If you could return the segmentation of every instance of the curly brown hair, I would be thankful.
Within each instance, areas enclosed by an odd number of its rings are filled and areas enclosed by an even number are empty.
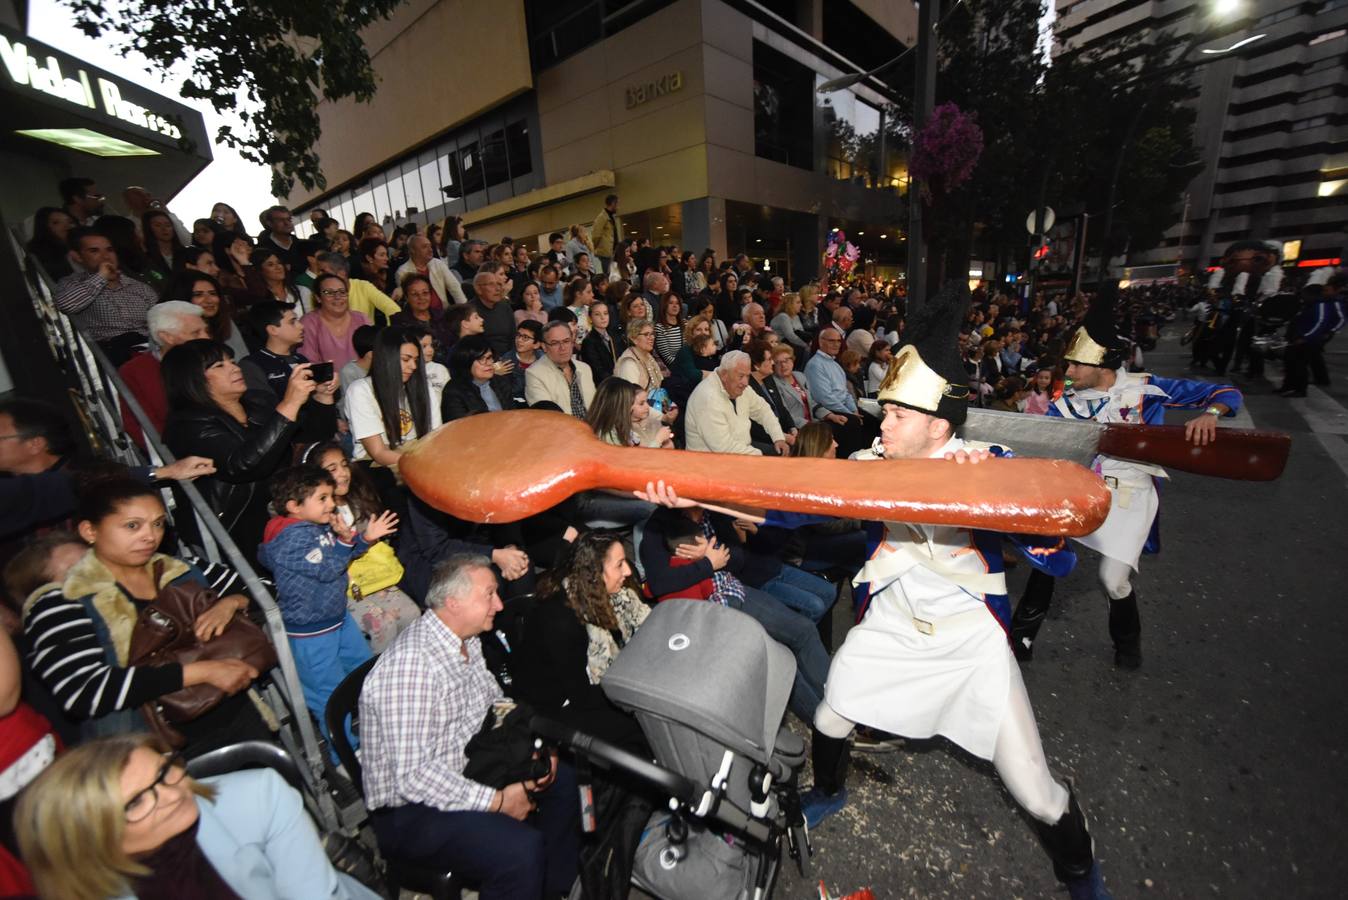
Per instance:
[[[561,593],[566,604],[583,624],[594,625],[612,631],[620,628],[605,586],[603,570],[606,555],[614,544],[621,542],[621,536],[612,531],[596,530],[582,533],[571,545],[565,556],[548,575],[545,584],[552,589],[544,593]]]

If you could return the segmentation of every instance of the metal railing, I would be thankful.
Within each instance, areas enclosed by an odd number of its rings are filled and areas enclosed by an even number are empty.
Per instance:
[[[39,262],[27,254],[13,233],[8,235],[35,313],[46,335],[49,350],[69,380],[68,394],[95,451],[131,466],[163,465],[176,460],[132,392],[128,390],[112,363],[96,343],[87,339],[54,302],[55,284]],[[198,489],[189,481],[175,483],[186,501],[186,509],[165,489],[170,518],[192,517],[200,540],[199,555],[212,562],[227,564],[239,574],[263,614],[267,631],[277,651],[278,664],[262,691],[263,697],[280,722],[279,741],[300,764],[306,806],[323,830],[354,834],[367,813],[358,799],[339,808],[326,777],[326,760],[304,697],[280,611],[269,589],[236,545]],[[144,432],[146,446],[143,450],[131,440],[122,423],[122,402]]]

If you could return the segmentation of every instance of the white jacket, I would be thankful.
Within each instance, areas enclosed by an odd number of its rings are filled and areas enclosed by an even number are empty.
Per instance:
[[[719,375],[713,373],[712,377],[704,378],[691,394],[685,415],[686,449],[746,455],[762,455],[760,450],[752,446],[750,438],[751,424],[756,422],[765,429],[774,443],[785,438],[771,407],[749,386],[733,403]]]
[[[458,305],[466,304],[468,300],[463,291],[458,277],[441,258],[433,258],[429,261],[427,274],[436,295],[447,304]],[[401,283],[403,278],[417,271],[415,264],[410,259],[398,268],[395,275],[399,287],[395,293],[394,299],[401,299]]]

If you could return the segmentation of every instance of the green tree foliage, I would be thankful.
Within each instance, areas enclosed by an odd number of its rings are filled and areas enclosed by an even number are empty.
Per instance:
[[[975,116],[984,134],[984,151],[970,182],[934,203],[926,218],[933,285],[945,277],[960,277],[970,254],[1024,262],[1028,253],[1025,217],[1041,203],[1067,215],[1086,211],[1098,218],[1108,206],[1113,170],[1121,146],[1130,135],[1115,191],[1116,209],[1110,247],[1152,247],[1177,219],[1179,195],[1197,170],[1188,71],[1174,64],[1177,49],[1183,42],[1170,35],[1144,33],[1093,54],[1062,54],[1049,61],[1037,48],[1041,0],[965,0],[957,6],[944,0],[939,25],[939,72],[936,83],[936,104],[949,101]],[[1098,229],[1090,234],[1096,248],[1106,237]],[[912,110],[899,108],[906,122]]]
[[[238,150],[244,158],[273,168],[272,193],[285,197],[297,180],[308,189],[326,187],[315,148],[320,132],[318,101],[350,97],[368,103],[377,88],[374,73],[360,33],[369,24],[386,18],[403,0],[235,0],[226,4],[208,0],[138,0],[109,4],[101,0],[64,0],[74,13],[77,26],[92,38],[110,36],[119,50],[139,52],[164,73],[184,63],[190,70],[180,89],[184,98],[207,100],[219,112],[239,118],[243,128],[221,127],[217,140]]]

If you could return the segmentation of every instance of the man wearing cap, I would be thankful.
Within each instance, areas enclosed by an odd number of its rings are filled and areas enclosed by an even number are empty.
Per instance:
[[[1242,404],[1242,394],[1233,386],[1131,373],[1124,364],[1127,342],[1118,333],[1114,310],[1117,286],[1108,282],[1092,300],[1082,325],[1076,330],[1065,353],[1069,388],[1049,406],[1048,416],[1093,420],[1103,423],[1164,424],[1165,409],[1197,409],[1203,411],[1185,424],[1186,439],[1201,447],[1217,438],[1217,418],[1233,416]],[[1109,603],[1109,631],[1115,647],[1115,665],[1133,670],[1141,665],[1140,616],[1131,579],[1144,549],[1154,552],[1160,547],[1155,525],[1159,501],[1154,479],[1168,477],[1162,468],[1144,463],[1098,455],[1093,466],[1111,490],[1112,502],[1108,517],[1098,530],[1077,540],[1102,554],[1098,578]],[[1033,571],[1011,623],[1012,647],[1019,661],[1028,661],[1032,656],[1033,644],[1051,602],[1054,584],[1052,576]]]
[[[815,785],[802,796],[802,809],[811,828],[844,805],[849,736],[857,723],[915,739],[942,735],[993,764],[1013,798],[1028,813],[1059,879],[1067,884],[1072,900],[1107,899],[1082,812],[1072,790],[1049,772],[1027,691],[1006,639],[1010,614],[1001,547],[1005,537],[1023,550],[1033,566],[1058,576],[1071,570],[1075,557],[1062,539],[1010,536],[967,528],[886,522],[875,526],[872,557],[856,577],[861,618],[834,657],[813,725],[812,746]],[[970,390],[957,347],[958,328],[968,302],[968,290],[954,282],[910,316],[904,346],[896,353],[877,396],[885,415],[872,458],[901,459],[946,458],[965,464],[998,465],[987,449],[977,449],[954,435],[965,420]]]

